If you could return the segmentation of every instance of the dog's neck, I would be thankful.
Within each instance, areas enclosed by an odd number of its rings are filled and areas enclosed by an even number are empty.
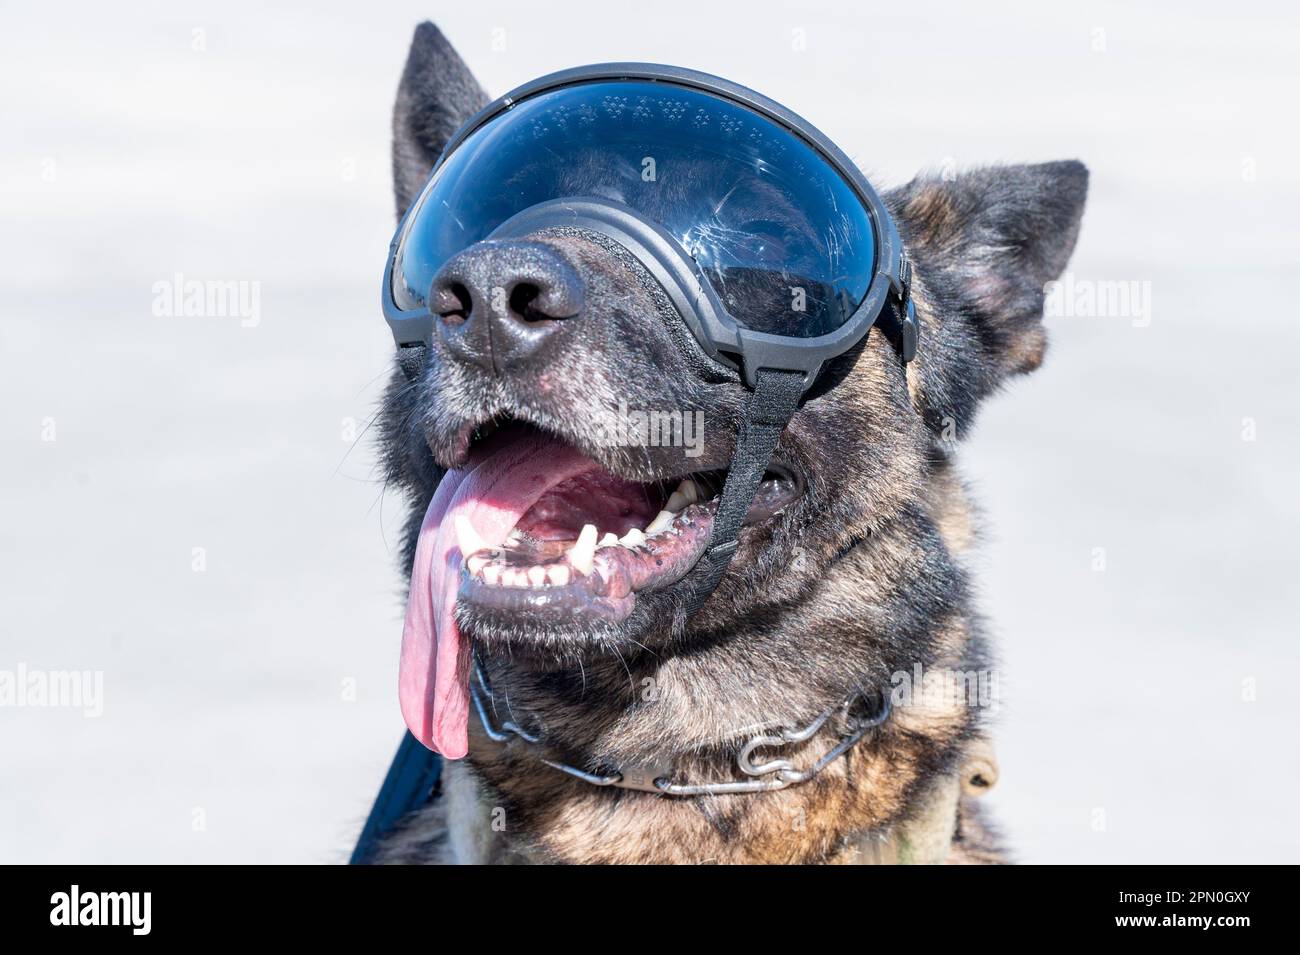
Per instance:
[[[572,752],[559,751],[534,716],[520,714],[507,697],[494,695],[483,666],[476,661],[469,679],[470,698],[482,732],[494,743],[532,746],[543,765],[595,786],[636,790],[677,797],[760,793],[806,783],[816,777],[829,763],[844,756],[871,731],[890,718],[894,694],[886,689],[872,690],[855,685],[841,701],[802,725],[785,724],[766,718],[756,718],[708,744],[697,743],[684,750],[666,748],[649,757],[650,761],[610,765],[606,759],[595,758],[589,747],[582,747],[578,764],[566,762]],[[715,755],[735,752],[735,777],[682,778],[680,771],[685,764],[696,766],[713,763]],[[647,705],[659,702],[654,677],[642,682],[641,701]],[[814,753],[811,764],[799,768],[800,755]]]
[[[594,862],[944,862],[954,830],[967,713],[920,707],[902,709],[809,781],[778,791],[739,795],[671,797],[603,788],[567,775],[542,761],[550,757],[595,770],[650,764],[678,779],[713,780],[736,777],[735,744],[753,729],[739,726],[713,735],[706,727],[720,725],[732,708],[714,700],[690,707],[700,723],[691,736],[659,749],[666,726],[681,727],[676,713],[656,718],[634,705],[617,714],[595,715],[604,708],[557,703],[545,710],[550,719],[525,725],[539,729],[567,725],[560,738],[576,736],[575,723],[591,734],[586,744],[556,751],[516,739],[493,741],[476,720],[470,724],[471,777],[458,765],[460,812],[484,817],[453,834],[453,840],[472,834],[473,850],[460,845],[458,853],[474,852],[483,860]],[[838,716],[824,732],[778,753],[802,769],[818,762],[841,736]],[[500,690],[494,700],[498,712],[524,723],[537,715],[517,705],[506,709]],[[588,688],[599,697],[602,675],[590,674]],[[669,667],[668,684],[683,689],[675,667]],[[532,699],[521,687],[527,682],[516,674],[515,689]]]
[[[890,719],[806,784],[754,795],[673,798],[601,788],[558,772],[541,761],[548,757],[599,774],[649,766],[691,780],[736,779],[736,753],[763,726],[801,727],[844,700],[854,684],[881,692],[895,689],[891,673],[918,673],[935,688],[979,658],[978,642],[952,594],[961,592],[961,580],[946,581],[946,613],[921,604],[921,595],[892,591],[887,599],[843,601],[846,586],[861,595],[881,559],[898,560],[900,548],[917,539],[913,528],[899,528],[897,539],[873,538],[836,561],[836,574],[782,620],[800,620],[799,631],[758,613],[727,634],[694,635],[687,651],[594,656],[570,667],[536,664],[500,652],[483,658],[495,727],[509,720],[544,741],[544,745],[496,741],[472,718],[470,745],[473,771],[505,818],[501,837],[512,852],[524,846],[538,858],[571,861],[830,861],[866,846],[879,849],[911,825],[929,833],[938,819],[952,821],[954,782],[977,716],[955,693],[927,694],[927,699],[896,709]],[[802,745],[782,754],[803,769],[817,762],[843,737],[846,726],[838,717]],[[915,832],[906,841],[935,855],[935,840]],[[820,628],[836,628],[838,641],[815,640]]]

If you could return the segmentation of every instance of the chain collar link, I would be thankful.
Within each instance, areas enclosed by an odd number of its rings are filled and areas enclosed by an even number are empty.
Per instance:
[[[796,729],[783,728],[751,738],[738,753],[736,763],[739,772],[749,778],[726,782],[704,783],[674,782],[669,778],[669,767],[661,765],[626,766],[609,775],[595,774],[556,760],[538,757],[545,765],[594,786],[620,788],[680,797],[739,794],[776,791],[808,781],[846,753],[873,728],[882,724],[889,718],[892,707],[889,693],[882,690],[877,708],[866,716],[855,716],[852,710],[867,697],[863,690],[857,690],[841,703],[826,710],[806,726]],[[799,771],[788,759],[775,757],[755,763],[755,755],[758,750],[799,745],[815,736],[837,711],[842,712],[852,727],[831,749],[809,768]],[[471,700],[486,734],[495,742],[507,743],[514,737],[531,746],[545,746],[541,738],[509,720],[495,727],[488,713],[484,698],[492,699],[491,691],[482,667],[476,659],[474,678],[470,685]]]

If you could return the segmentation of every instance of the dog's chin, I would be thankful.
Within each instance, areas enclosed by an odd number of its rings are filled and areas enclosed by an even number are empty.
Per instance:
[[[615,623],[596,616],[543,614],[527,609],[509,610],[462,601],[457,604],[457,619],[461,630],[481,657],[489,659],[498,655],[514,664],[526,663],[532,669],[564,668],[605,655],[616,655],[625,660],[642,651],[656,652],[670,634],[675,600],[665,592],[637,596],[627,617]]]
[[[602,648],[619,653],[669,634],[676,609],[695,587],[697,564],[709,546],[726,473],[711,471],[649,481],[631,480],[589,460],[588,466],[568,466],[577,472],[553,483],[543,475],[534,480],[548,484],[545,492],[521,512],[502,543],[482,547],[474,539],[463,540],[454,614],[461,632],[479,647],[536,650],[555,659]],[[786,466],[776,463],[765,477],[744,522],[751,527],[770,522],[802,493],[803,479]],[[494,441],[519,441],[518,437],[488,440],[478,454],[479,466],[491,467]],[[509,428],[537,430],[514,422]],[[545,441],[564,442],[552,434]]]

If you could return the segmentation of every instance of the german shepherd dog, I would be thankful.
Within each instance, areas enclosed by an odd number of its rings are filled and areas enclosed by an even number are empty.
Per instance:
[[[827,366],[781,438],[725,578],[697,613],[688,614],[684,596],[701,544],[694,515],[707,514],[732,456],[748,393],[738,376],[701,369],[695,344],[669,299],[640,261],[600,235],[571,229],[544,230],[519,240],[481,242],[461,253],[456,282],[437,296],[442,323],[414,380],[396,368],[378,417],[386,479],[409,499],[402,568],[410,573],[439,483],[527,447],[546,493],[520,513],[501,566],[453,568],[461,695],[472,680],[486,716],[468,707],[468,758],[446,761],[439,796],[386,838],[378,859],[391,862],[755,863],[1002,862],[1005,855],[974,801],[997,777],[970,676],[993,672],[988,640],[973,607],[964,557],[973,540],[973,517],[952,457],[982,401],[1011,376],[1037,369],[1045,354],[1044,286],[1062,272],[1076,242],[1089,179],[1082,163],[1065,161],[921,177],[884,195],[914,267],[921,348],[910,364],[876,331]],[[399,217],[419,194],[446,142],[488,98],[442,34],[429,22],[417,28],[395,104],[393,167]],[[593,783],[553,767],[558,762],[597,777],[641,772],[684,783],[735,782],[745,755],[753,763],[779,759],[800,781],[772,791],[681,795]],[[605,439],[626,409],[684,409],[703,415],[698,442],[627,447]],[[596,567],[620,572],[621,592],[600,594],[565,584],[537,597],[528,562],[586,551],[573,561],[592,566],[588,524],[600,530]],[[491,291],[516,286],[520,274],[541,287],[502,306]],[[864,722],[861,701],[879,700],[884,719]],[[762,217],[799,221],[774,200]],[[854,744],[828,761],[837,745],[868,724]],[[830,713],[806,739],[796,732]],[[711,174],[704,157],[691,175]]]

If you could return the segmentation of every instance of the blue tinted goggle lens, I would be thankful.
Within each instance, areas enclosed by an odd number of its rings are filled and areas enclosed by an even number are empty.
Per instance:
[[[555,198],[591,198],[622,203],[667,231],[697,264],[734,320],[751,330],[802,339],[829,334],[845,323],[865,297],[874,273],[877,242],[871,215],[855,190],[817,150],[775,122],[731,100],[671,83],[628,80],[585,82],[541,93],[519,102],[472,133],[439,166],[408,217],[396,249],[392,283],[393,301],[401,311],[424,308],[435,273],[454,255],[482,239],[520,211]]]

